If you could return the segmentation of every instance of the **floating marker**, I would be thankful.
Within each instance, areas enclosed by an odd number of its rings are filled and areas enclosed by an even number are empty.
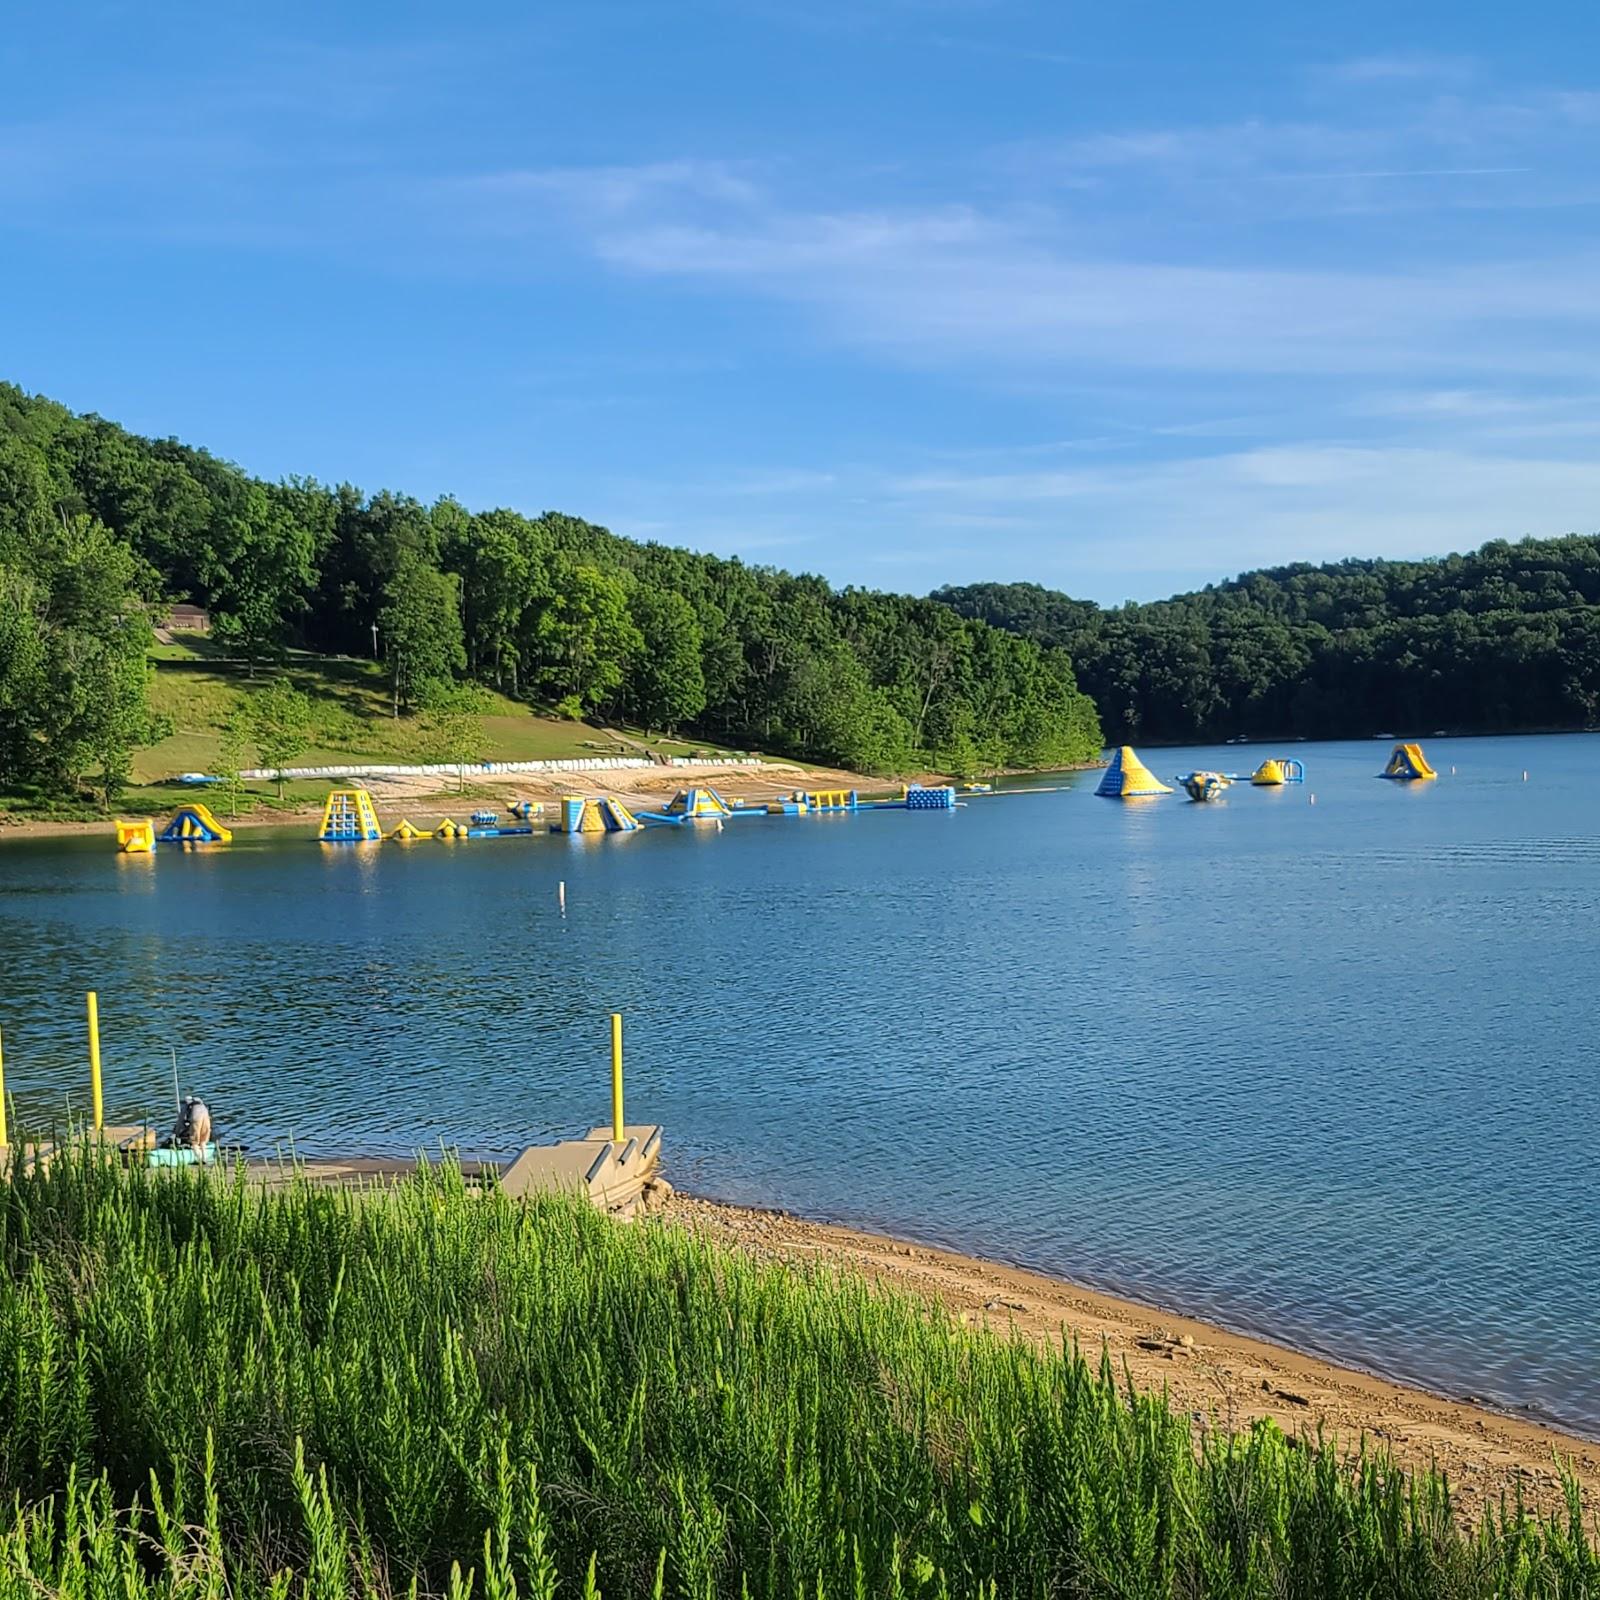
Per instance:
[[[1525,768],[1522,773],[1522,782],[1528,782],[1528,772]]]
[[[1310,805],[1314,806],[1316,803],[1316,797],[1314,793],[1312,793],[1309,798]]]
[[[558,883],[558,900],[559,908],[564,914],[566,903],[564,879]]]

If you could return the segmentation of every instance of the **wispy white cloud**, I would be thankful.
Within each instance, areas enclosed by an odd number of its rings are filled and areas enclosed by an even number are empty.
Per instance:
[[[1467,547],[1491,538],[1594,530],[1600,523],[1600,463],[1524,456],[1484,456],[1456,451],[1308,444],[1133,466],[1039,473],[916,474],[893,481],[890,492],[933,508],[994,508],[1027,518],[1034,535],[1020,545],[1019,573],[1047,568],[1071,588],[1104,595],[1108,575],[1129,595],[1158,596],[1178,571],[1202,575],[1291,559],[1338,559],[1348,555],[1423,555]],[[1138,582],[1139,567],[1150,569],[1150,580]]]
[[[1478,75],[1477,64],[1467,58],[1441,55],[1396,53],[1362,56],[1326,65],[1318,69],[1317,76],[1329,82],[1342,85],[1448,84],[1461,85],[1473,81]]]
[[[1402,271],[1316,271],[1266,266],[1216,267],[1078,254],[1068,242],[1015,220],[960,207],[910,213],[803,213],[770,206],[757,214],[698,224],[619,220],[592,233],[588,244],[605,263],[634,275],[672,278],[771,298],[810,311],[830,333],[922,365],[997,360],[1020,366],[1088,361],[1104,367],[1254,373],[1494,372],[1575,373],[1591,364],[1585,349],[1600,336],[1600,257],[1590,254]]]
[[[1351,403],[1350,410],[1356,414],[1395,419],[1457,422],[1518,416],[1549,409],[1552,401],[1502,392],[1468,389],[1434,389],[1388,392],[1364,396]]]
[[[631,484],[610,522],[621,530],[643,531],[630,514],[633,504],[653,506],[651,535],[758,560],[777,550],[802,563],[826,541],[851,553],[834,575],[845,581],[886,581],[924,591],[944,582],[1024,576],[1105,602],[1154,598],[1252,566],[1356,556],[1428,556],[1502,537],[1549,536],[1600,528],[1600,462],[1541,454],[1318,441],[1142,461],[1045,466],[1021,458],[1010,468],[965,469],[946,461],[900,472],[862,465],[835,472],[808,472],[804,489],[730,516],[719,487],[683,481]]]
[[[1424,371],[1438,388],[1515,372],[1545,378],[1587,370],[1600,343],[1600,254],[1575,235],[1486,259],[1482,247],[1338,252],[1293,264],[1279,242],[1246,231],[1269,219],[1349,217],[1415,206],[1600,206],[1600,163],[1575,160],[1600,128],[1600,106],[1585,89],[1454,92],[1472,75],[1462,63],[1406,56],[1343,64],[1342,82],[1389,83],[1410,97],[1358,115],[1105,130],[997,151],[982,177],[930,204],[796,200],[782,190],[771,169],[704,159],[482,174],[435,185],[434,197],[467,232],[529,237],[542,260],[554,230],[619,273],[752,297],[788,310],[774,330],[808,331],[915,366],[1007,372],[1068,370],[1394,377]],[[1122,193],[1123,184],[1154,185],[1162,201]]]
[[[1583,86],[1508,86],[1472,62],[1376,55],[1322,69],[1297,108],[1156,125],[1078,124],[1064,104],[1058,133],[933,168],[909,142],[862,151],[853,162],[744,156],[742,144],[637,149],[637,159],[575,164],[587,134],[392,150],[384,135],[429,88],[427,55],[299,56],[286,49],[257,76],[233,74],[161,104],[128,100],[0,130],[0,196],[10,225],[119,229],[317,252],[369,270],[493,285],[514,318],[524,288],[533,324],[543,312],[536,287],[561,274],[563,292],[602,275],[640,315],[627,369],[601,321],[610,305],[572,295],[579,333],[527,381],[566,411],[674,404],[672,362],[745,374],[795,358],[884,381],[883,464],[862,465],[843,422],[813,460],[684,461],[681,483],[597,486],[595,512],[630,530],[746,553],[814,550],[825,530],[853,562],[898,561],[906,582],[985,574],[1004,545],[1016,571],[1111,595],[1168,590],[1175,575],[1303,555],[1439,550],[1502,533],[1561,531],[1599,517],[1600,467],[1576,458],[1600,432],[1585,387],[1600,368],[1600,252],[1581,210],[1541,219],[1530,212],[1600,203],[1600,95]],[[1071,64],[1014,29],[989,41],[941,1],[862,7],[829,3],[840,31],[943,13],[933,45]],[[1429,216],[1426,227],[1391,227],[1389,212],[1466,206],[1520,208],[1515,229]],[[1004,401],[963,438],[965,394]],[[673,314],[699,297],[718,314],[677,329]],[[957,397],[918,408],[921,373]],[[1040,444],[985,445],[1009,426]]]
[[[1108,202],[1142,187],[1160,191],[1170,205],[1212,217],[1339,215],[1430,208],[1512,209],[1595,204],[1600,198],[1594,175],[1600,108],[1593,90],[1540,86],[1511,91],[1471,82],[1464,66],[1387,60],[1355,64],[1337,80],[1337,91],[1299,116],[1251,117],[1223,122],[1105,128],[1062,138],[1025,140],[1002,153],[1013,181],[1066,191],[1099,190]],[[1392,86],[1382,97],[1352,97],[1353,73]]]

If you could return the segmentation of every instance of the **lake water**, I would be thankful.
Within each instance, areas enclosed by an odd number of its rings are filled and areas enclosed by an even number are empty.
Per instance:
[[[227,1137],[264,1149],[292,1136],[302,1151],[408,1152],[449,1139],[480,1155],[582,1130],[608,1116],[607,1012],[627,1013],[629,1116],[666,1124],[669,1170],[681,1186],[939,1242],[1041,1268],[1458,1394],[1472,1394],[1600,1434],[1600,1185],[1596,1179],[1600,737],[1427,741],[1438,783],[1380,783],[1385,744],[1296,745],[1309,781],[1275,792],[1236,787],[1222,803],[1101,801],[1084,773],[1064,791],[979,798],[953,815],[899,813],[761,821],[632,835],[324,849],[297,832],[243,832],[228,850],[119,858],[106,836],[0,845],[0,1007],[9,1088],[34,1119],[86,1094],[81,992],[100,990],[108,1116],[170,1115],[169,1043]],[[1201,764],[1248,770],[1266,749],[1146,752],[1163,777]]]

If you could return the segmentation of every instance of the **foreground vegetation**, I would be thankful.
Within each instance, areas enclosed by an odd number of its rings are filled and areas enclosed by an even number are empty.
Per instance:
[[[872,771],[1063,765],[1096,759],[1101,739],[1092,704],[1078,692],[1066,653],[959,617],[929,600],[831,588],[821,580],[628,540],[569,515],[470,510],[448,497],[428,507],[399,494],[255,479],[197,448],[142,437],[0,384],[0,781],[72,791],[92,779],[108,802],[129,777],[137,750],[172,737],[173,720],[148,698],[146,655],[169,600],[188,600],[207,610],[217,637],[253,677],[275,678],[291,646],[325,657],[382,657],[385,697],[396,712],[431,718],[437,742],[462,747],[494,694],[568,718],[620,723]],[[259,729],[240,729],[238,743],[270,745]]]
[[[528,1207],[468,1194],[452,1173],[426,1175],[387,1201],[300,1192],[268,1199],[237,1182],[128,1174],[81,1156],[0,1187],[0,1483],[16,1501],[0,1534],[0,1597],[445,1595],[501,1600],[575,1594],[760,1597],[1028,1595],[1405,1596],[1584,1595],[1600,1578],[1579,1514],[1541,1523],[1512,1510],[1463,1533],[1439,1479],[1406,1479],[1380,1456],[1345,1468],[1330,1448],[1286,1439],[1269,1424],[1238,1437],[1202,1432],[1083,1359],[965,1330],[940,1311],[842,1279],[756,1264],[650,1223],[627,1229],[560,1199]]]
[[[981,584],[943,589],[935,595],[959,613],[1070,652],[1083,688],[1093,697],[1112,742],[1144,738],[1180,743],[1246,736],[1347,737],[1390,731],[1514,732],[1588,728],[1600,723],[1600,535],[1490,542],[1474,553],[1417,561],[1355,560],[1258,571],[1166,601],[1107,609],[1031,584]]]

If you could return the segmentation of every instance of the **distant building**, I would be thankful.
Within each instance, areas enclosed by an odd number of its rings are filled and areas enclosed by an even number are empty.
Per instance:
[[[209,633],[212,624],[207,610],[187,603],[174,604],[159,626],[170,632]]]

